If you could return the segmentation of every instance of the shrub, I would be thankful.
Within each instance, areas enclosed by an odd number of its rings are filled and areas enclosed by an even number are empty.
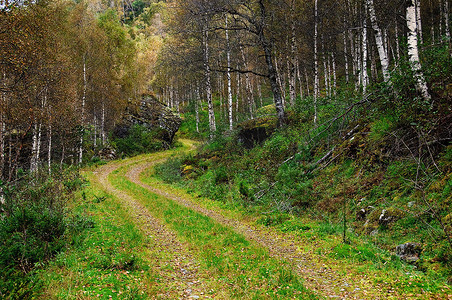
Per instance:
[[[33,279],[35,269],[50,259],[57,253],[63,249],[66,243],[65,236],[80,232],[79,228],[87,226],[87,222],[81,220],[74,222],[74,227],[78,230],[68,230],[68,224],[70,220],[66,206],[73,192],[82,186],[83,182],[75,168],[62,171],[55,170],[51,177],[45,172],[33,174],[24,174],[20,180],[14,183],[6,184],[1,187],[4,199],[0,206],[0,297],[4,298],[19,299],[30,298],[39,287],[39,281]]]
[[[134,125],[130,130],[126,136],[122,138],[114,138],[112,142],[118,152],[126,156],[132,156],[144,153],[153,152],[161,150],[165,148],[165,142],[160,139],[161,133],[159,129],[150,130],[142,126],[138,125]]]

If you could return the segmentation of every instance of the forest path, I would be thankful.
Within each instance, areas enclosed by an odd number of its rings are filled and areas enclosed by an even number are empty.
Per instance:
[[[265,249],[269,256],[288,263],[303,282],[304,286],[322,297],[331,298],[372,299],[394,299],[402,297],[387,283],[375,284],[370,275],[357,272],[353,266],[337,262],[305,249],[315,248],[315,237],[311,240],[303,240],[293,233],[282,233],[270,228],[258,225],[253,220],[249,220],[245,217],[239,218],[232,218],[231,213],[218,207],[208,207],[188,194],[172,190],[166,185],[148,177],[153,165],[170,157],[179,151],[170,150],[127,160],[111,163],[101,167],[97,171],[97,177],[99,181],[109,193],[113,193],[132,209],[132,213],[136,214],[139,224],[148,235],[155,236],[162,251],[167,251],[176,274],[169,275],[167,279],[182,282],[178,296],[184,298],[193,297],[192,290],[205,291],[210,287],[202,284],[208,282],[205,273],[200,274],[197,269],[196,255],[190,252],[190,246],[165,224],[165,221],[158,217],[134,196],[132,192],[119,189],[112,184],[111,176],[121,168],[125,170],[117,179],[128,181],[139,186],[150,194],[154,194],[208,217],[216,222],[237,232],[256,245]],[[184,145],[184,152],[191,151],[194,147],[194,143],[189,140],[180,140]],[[215,295],[211,298],[222,299],[230,298],[226,293]],[[195,288],[187,288],[188,281]]]
[[[132,164],[140,164],[147,163],[150,157],[143,159],[141,156],[136,158],[110,163],[97,169],[96,178],[106,191],[121,200],[122,204],[128,208],[130,214],[135,215],[135,222],[145,235],[151,237],[153,241],[154,252],[158,253],[159,277],[163,287],[162,292],[155,296],[156,298],[167,299],[196,299],[205,294],[208,289],[208,274],[198,272],[198,264],[188,245],[178,239],[177,235],[157,218],[153,217],[151,212],[131,195],[122,190],[115,188],[109,179],[110,175],[119,169]]]

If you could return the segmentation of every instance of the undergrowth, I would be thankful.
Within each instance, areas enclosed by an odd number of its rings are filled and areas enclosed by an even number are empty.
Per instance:
[[[451,195],[452,175],[450,135],[452,122],[451,99],[446,87],[452,80],[448,52],[440,48],[425,51],[426,76],[433,87],[433,101],[428,103],[418,97],[406,58],[392,73],[391,85],[377,84],[370,87],[366,101],[362,101],[351,86],[342,86],[336,96],[318,99],[319,124],[312,124],[312,98],[298,99],[297,104],[288,110],[289,126],[274,130],[272,135],[264,141],[258,141],[251,147],[243,142],[244,128],[239,126],[237,130],[224,136],[218,135],[199,149],[197,154],[176,158],[158,166],[156,176],[203,197],[212,199],[233,207],[238,205],[253,213],[262,214],[259,223],[283,230],[314,231],[294,220],[306,218],[317,220],[319,232],[343,237],[345,244],[334,258],[347,259],[360,252],[358,259],[373,261],[383,269],[390,265],[397,269],[402,265],[425,273],[441,282],[452,282],[452,234]],[[394,256],[396,246],[408,242],[416,242],[422,246],[421,259],[411,266]],[[448,61],[438,67],[437,61]]]

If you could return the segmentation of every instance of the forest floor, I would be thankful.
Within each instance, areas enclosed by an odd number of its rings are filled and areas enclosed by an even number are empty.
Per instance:
[[[452,299],[452,293],[447,286],[440,295],[431,293],[422,284],[408,292],[401,287],[396,274],[388,275],[385,270],[374,270],[361,263],[335,259],[324,255],[329,249],[321,249],[325,246],[320,237],[299,235],[295,232],[284,232],[258,224],[253,216],[242,213],[238,210],[229,210],[207,199],[199,198],[161,182],[153,176],[153,165],[181,152],[194,151],[194,141],[180,140],[185,145],[181,148],[109,163],[87,173],[91,184],[110,198],[120,203],[115,209],[123,211],[144,238],[140,247],[135,247],[141,260],[134,279],[143,283],[136,286],[142,298],[171,299],[228,299],[303,298],[398,299],[402,298],[423,299]],[[113,289],[120,290],[123,283],[99,284],[99,291],[86,289],[89,278],[80,279],[74,274],[78,286],[83,286],[85,290],[73,292],[74,298],[90,299],[95,297],[125,299]],[[327,246],[341,243],[339,237]],[[111,269],[124,273],[124,269],[107,267]],[[115,252],[114,246],[110,246],[111,251]],[[127,248],[123,241],[121,248]]]

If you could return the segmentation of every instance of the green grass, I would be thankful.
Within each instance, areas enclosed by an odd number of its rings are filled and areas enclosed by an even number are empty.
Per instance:
[[[74,243],[68,251],[59,254],[41,274],[44,287],[43,299],[53,298],[64,299],[86,299],[90,298],[111,299],[148,299],[149,295],[157,294],[155,287],[157,274],[153,273],[149,266],[148,249],[150,242],[148,237],[144,236],[134,223],[132,218],[118,200],[92,185],[84,190],[84,202],[81,198],[75,209],[78,213],[88,215],[94,223],[94,227],[88,230],[80,237]]]
[[[109,178],[116,187],[128,192],[135,197],[159,218],[164,220],[178,235],[182,239],[189,243],[191,247],[197,254],[203,268],[208,269],[212,276],[217,280],[219,285],[224,286],[232,298],[247,299],[278,298],[298,298],[302,299],[315,298],[315,296],[304,288],[301,281],[291,270],[289,265],[279,260],[269,257],[267,251],[246,240],[243,236],[203,215],[180,205],[173,201],[151,193],[145,189],[129,181],[125,180],[123,176],[128,168],[123,168]]]
[[[214,201],[187,194],[187,185],[180,184],[170,185],[161,182],[156,174],[150,169],[143,174],[142,180],[146,183],[185,197],[190,197],[199,204],[210,209],[220,210],[231,218],[242,220],[249,220],[258,226],[268,227],[275,235],[290,235],[295,236],[304,252],[318,255],[319,264],[329,264],[336,272],[344,274],[344,279],[351,281],[355,280],[354,275],[365,273],[369,275],[369,280],[376,285],[389,282],[402,294],[407,293],[420,293],[424,291],[431,293],[430,295],[447,295],[451,289],[446,285],[447,279],[438,272],[434,271],[422,272],[423,260],[418,267],[404,263],[393,254],[394,249],[385,249],[378,246],[394,243],[392,233],[384,229],[380,229],[378,236],[366,238],[355,232],[353,224],[354,218],[348,216],[347,233],[348,245],[342,243],[342,237],[343,227],[341,219],[327,219],[323,216],[311,217],[298,217],[289,213],[275,212],[263,215],[259,213],[259,208],[252,210],[223,201]],[[333,178],[338,184],[343,183],[345,178],[347,184],[352,186],[360,183],[355,175],[356,170],[349,159],[338,171],[336,165],[327,169],[328,173],[336,173]],[[353,200],[348,202],[347,206],[348,214],[351,205],[356,205]],[[408,237],[400,236],[400,243],[405,242]],[[335,191],[339,195],[345,192],[347,187],[344,187],[344,191]]]

